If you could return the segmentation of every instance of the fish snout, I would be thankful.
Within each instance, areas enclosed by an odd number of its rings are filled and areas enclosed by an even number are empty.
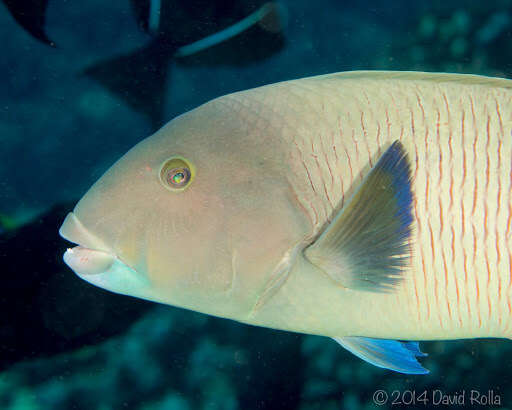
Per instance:
[[[60,236],[69,241],[81,246],[82,247],[96,250],[100,250],[108,253],[112,253],[111,249],[101,240],[87,229],[73,212],[69,212],[59,230]]]
[[[58,233],[64,238],[78,245],[73,248],[69,248],[65,253],[63,257],[65,263],[79,276],[102,273],[110,269],[115,260],[115,258],[106,245],[99,239],[87,230],[72,211],[66,217]]]

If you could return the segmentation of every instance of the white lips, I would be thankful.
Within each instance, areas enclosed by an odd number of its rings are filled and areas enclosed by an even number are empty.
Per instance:
[[[80,277],[90,283],[113,292],[145,298],[149,298],[150,284],[146,276],[139,273],[119,259],[109,248],[105,243],[87,230],[74,213],[70,212],[66,217],[59,231],[60,235],[64,238],[79,245],[66,251],[63,257],[65,263]]]
[[[63,258],[65,263],[80,276],[91,275],[102,273],[110,269],[115,260],[115,258],[110,254],[102,251],[94,250],[79,246],[69,249],[65,252]]]
[[[66,239],[79,245],[79,246],[67,250],[64,255],[64,262],[81,277],[88,275],[98,274],[106,271],[111,267],[115,260],[115,258],[102,241],[101,241],[86,229],[73,212],[70,212],[66,217],[59,231],[60,235]]]

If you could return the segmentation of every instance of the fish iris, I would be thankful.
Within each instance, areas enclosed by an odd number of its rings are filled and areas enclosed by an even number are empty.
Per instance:
[[[168,180],[171,185],[177,188],[181,188],[183,187],[189,182],[190,178],[190,171],[186,168],[175,168],[177,169],[172,169],[168,171]]]
[[[169,159],[163,163],[160,173],[160,179],[163,185],[167,188],[174,191],[180,191],[187,187],[192,181],[194,174],[194,168],[185,159],[178,157]]]

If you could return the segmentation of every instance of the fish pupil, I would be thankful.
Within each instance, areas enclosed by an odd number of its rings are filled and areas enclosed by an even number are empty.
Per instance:
[[[184,176],[183,172],[179,172],[174,175],[173,179],[175,183],[180,183],[181,181],[184,177]]]
[[[186,184],[187,184],[190,179],[190,172],[185,168],[178,168],[170,170],[169,174],[169,178],[168,178],[171,185],[175,187],[182,187]]]

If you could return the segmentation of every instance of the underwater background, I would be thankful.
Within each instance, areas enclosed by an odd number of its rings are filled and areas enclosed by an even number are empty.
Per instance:
[[[0,101],[0,254],[2,281],[0,288],[0,410],[129,409],[160,410],[227,409],[362,409],[403,407],[414,402],[418,408],[443,408],[442,396],[465,397],[465,403],[453,403],[445,407],[467,407],[472,390],[483,397],[471,407],[512,408],[512,342],[504,340],[481,340],[422,342],[422,350],[430,354],[421,362],[432,372],[424,376],[403,375],[374,367],[349,353],[327,338],[270,330],[113,294],[83,282],[61,261],[67,243],[58,236],[58,228],[79,197],[127,150],[177,115],[224,94],[288,79],[355,69],[446,71],[512,77],[512,1],[308,0],[280,0],[272,5],[272,17],[214,45],[189,55],[186,46],[235,24],[265,6],[263,0],[157,1],[161,9],[159,26],[155,26],[150,13],[155,1],[4,1],[0,4],[1,72]],[[381,403],[380,390],[389,396]],[[429,403],[420,399],[426,391]]]

